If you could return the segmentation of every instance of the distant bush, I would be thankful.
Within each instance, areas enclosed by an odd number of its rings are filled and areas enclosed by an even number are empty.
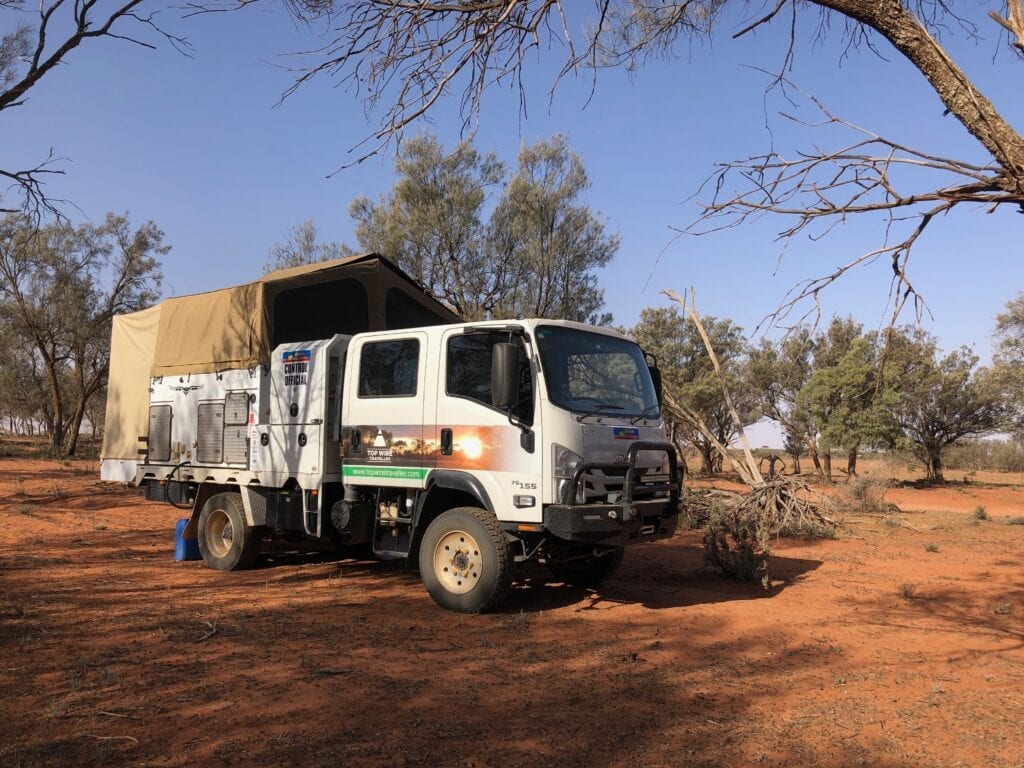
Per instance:
[[[884,499],[884,495],[888,487],[888,482],[884,479],[869,475],[862,475],[851,479],[841,491],[837,500],[843,511],[851,513],[883,513],[887,511],[888,507]]]
[[[947,468],[965,471],[983,471],[1024,472],[1024,446],[1019,442],[1011,440],[974,440],[950,448],[945,452],[944,461]]]

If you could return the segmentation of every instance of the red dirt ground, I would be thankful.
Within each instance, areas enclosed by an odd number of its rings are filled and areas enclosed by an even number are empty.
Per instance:
[[[263,557],[252,572],[222,573],[172,559],[175,510],[97,481],[96,463],[7,459],[0,469],[0,766],[451,766],[455,768],[518,766],[1023,766],[1024,754],[1024,526],[1006,523],[1024,512],[1024,487],[986,484],[935,490],[896,489],[888,493],[910,527],[885,525],[877,516],[859,515],[837,540],[783,540],[775,551],[772,589],[726,581],[704,568],[698,532],[631,550],[619,575],[595,592],[544,582],[543,570],[526,571],[502,612],[478,617],[446,613],[432,603],[416,577],[392,563],[363,562],[284,552]],[[992,519],[975,522],[973,512],[981,504]]]

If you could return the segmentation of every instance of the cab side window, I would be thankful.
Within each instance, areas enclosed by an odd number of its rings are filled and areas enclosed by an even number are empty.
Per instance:
[[[419,354],[419,342],[415,338],[366,343],[362,348],[360,356],[360,366],[358,392],[358,397],[399,397],[416,396],[417,386]]]
[[[446,391],[449,396],[460,397],[474,401],[491,408],[491,370],[494,344],[509,342],[509,334],[505,332],[481,332],[451,336],[447,344]],[[520,399],[511,411],[517,420],[527,425],[532,425],[534,413],[534,399],[532,375],[526,352],[522,349],[519,377],[520,383],[519,389]]]

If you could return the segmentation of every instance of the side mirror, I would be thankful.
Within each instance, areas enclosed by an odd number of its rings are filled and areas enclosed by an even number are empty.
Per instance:
[[[520,352],[518,345],[510,343],[498,343],[493,346],[491,377],[491,402],[493,407],[503,410],[509,409],[519,401],[519,386]]]
[[[659,406],[663,405],[663,385],[662,374],[659,367],[651,367],[649,368]]]

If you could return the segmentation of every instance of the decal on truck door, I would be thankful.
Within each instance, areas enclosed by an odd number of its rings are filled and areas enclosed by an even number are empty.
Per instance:
[[[386,467],[457,469],[473,469],[514,472],[529,472],[528,456],[520,445],[520,429],[512,426],[454,425],[445,428],[452,431],[451,454],[441,452],[441,427],[434,425],[361,425],[344,429],[342,443],[343,473],[347,476],[371,477],[370,471]],[[354,474],[357,469],[364,474]],[[378,476],[395,477],[390,474]]]

